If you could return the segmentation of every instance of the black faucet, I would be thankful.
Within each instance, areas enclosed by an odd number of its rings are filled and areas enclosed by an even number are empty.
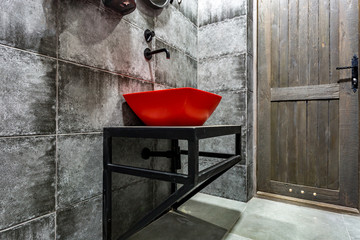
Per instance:
[[[170,52],[165,48],[160,49],[152,51],[148,48],[146,48],[144,52],[144,55],[147,60],[151,60],[153,54],[162,53],[160,52],[165,52],[166,54],[166,58],[169,59],[170,59]]]

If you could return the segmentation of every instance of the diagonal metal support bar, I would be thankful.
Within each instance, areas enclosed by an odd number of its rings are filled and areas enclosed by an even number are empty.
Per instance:
[[[167,211],[170,210],[171,206],[179,199],[181,198],[193,188],[193,185],[189,184],[190,185],[185,185],[171,195],[163,202],[149,213],[128,231],[125,233],[119,238],[116,240],[125,240],[132,235],[146,226],[158,217]]]
[[[108,170],[114,172],[125,174],[142,177],[160,180],[175,183],[185,184],[185,183],[189,182],[189,178],[185,174],[175,173],[171,173],[154,170],[142,168],[128,166],[112,164],[108,164]]]
[[[226,170],[230,168],[239,162],[240,162],[241,158],[241,156],[237,155],[239,156],[234,156],[224,161],[214,165],[204,170],[199,173],[199,182],[202,182],[209,178],[210,178],[215,175],[224,170]]]
[[[231,168],[231,166],[227,168],[226,168],[222,171],[217,173],[205,181],[201,183],[193,189],[184,197],[177,202],[172,206],[175,210],[195,195],[202,190],[211,183],[227,171]]]

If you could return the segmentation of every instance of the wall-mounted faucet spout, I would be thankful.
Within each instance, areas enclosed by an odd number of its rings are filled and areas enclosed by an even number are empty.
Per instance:
[[[152,56],[153,55],[158,53],[165,52],[166,54],[166,58],[169,59],[170,59],[170,52],[165,48],[160,49],[152,51],[148,48],[146,48],[144,52],[144,55],[147,60],[151,60]]]

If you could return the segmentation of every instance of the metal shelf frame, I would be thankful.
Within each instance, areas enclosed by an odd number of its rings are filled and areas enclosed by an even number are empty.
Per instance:
[[[142,126],[116,127],[104,128],[103,139],[103,240],[111,240],[112,208],[112,173],[119,173],[159,180],[166,181],[172,183],[172,194],[158,206],[154,209],[122,235],[118,240],[125,240],[171,209],[176,209],[232,167],[237,163],[244,164],[241,160],[241,126],[235,125],[221,125],[219,126],[176,127],[158,127]],[[172,140],[172,150],[167,152],[147,152],[151,156],[167,157],[172,159],[172,172],[167,172],[149,169],[128,166],[112,163],[112,138],[116,137],[166,139]],[[235,135],[235,154],[207,152],[199,151],[199,140],[207,138],[212,138],[227,135]],[[199,156],[203,156],[215,158],[226,158],[226,159],[206,169],[199,171]],[[179,167],[180,155],[188,155],[188,174],[176,173]],[[179,149],[179,140],[188,140],[188,151]],[[181,188],[177,189],[177,184],[182,184]]]

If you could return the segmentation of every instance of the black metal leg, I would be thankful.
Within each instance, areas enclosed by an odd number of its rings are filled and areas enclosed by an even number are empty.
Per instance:
[[[103,139],[104,137],[103,146],[103,156],[104,160],[103,173],[103,240],[111,240],[112,208],[112,194],[111,190],[112,182],[112,174],[110,170],[109,172],[108,165],[108,164],[112,163],[112,138],[108,136],[106,132],[104,132],[104,134]]]
[[[179,155],[175,155],[172,157],[171,172],[173,173],[177,173],[179,159],[177,159],[181,157],[180,153]],[[179,141],[177,140],[172,140],[172,152],[176,152],[178,149],[179,145]],[[172,193],[176,192],[177,188],[177,183],[171,183],[171,193]]]
[[[199,140],[195,138],[188,140],[188,175],[194,185],[196,185],[198,181],[199,165]]]

